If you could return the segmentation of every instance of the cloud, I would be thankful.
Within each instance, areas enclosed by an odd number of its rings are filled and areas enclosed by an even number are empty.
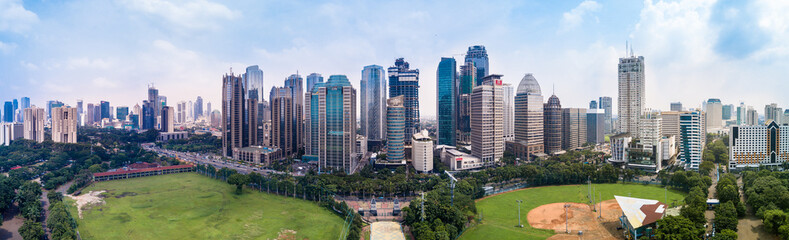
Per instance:
[[[0,53],[7,54],[11,52],[16,49],[17,45],[13,43],[5,43],[1,41],[0,42]]]
[[[566,32],[575,28],[583,23],[584,17],[590,14],[599,10],[603,6],[595,1],[589,0],[585,0],[576,7],[568,12],[563,13],[560,27],[559,32]]]
[[[97,77],[92,80],[92,84],[95,86],[102,88],[117,88],[118,86],[119,85],[115,82],[107,79],[103,77]]]
[[[32,25],[38,22],[38,16],[34,13],[24,8],[22,4],[21,0],[0,0],[0,31],[23,32],[30,29]]]
[[[220,25],[217,20],[232,20],[239,16],[239,12],[233,11],[224,5],[217,3],[204,0],[174,3],[166,0],[121,0],[121,3],[130,9],[152,15],[160,17],[180,27],[184,27],[192,29],[217,29]]]

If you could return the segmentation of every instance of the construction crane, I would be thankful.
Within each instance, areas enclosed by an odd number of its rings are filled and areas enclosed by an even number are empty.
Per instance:
[[[454,191],[457,180],[451,173],[446,170],[445,169],[445,173],[449,176],[450,180],[451,196],[451,206],[453,206],[454,198]]]

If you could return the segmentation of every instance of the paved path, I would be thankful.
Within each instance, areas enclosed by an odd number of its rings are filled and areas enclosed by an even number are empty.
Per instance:
[[[716,187],[719,179],[718,178],[718,171],[719,163],[714,170],[714,171],[710,173],[710,176],[712,180],[712,183],[708,190],[709,191],[708,198],[709,199],[716,198]],[[709,210],[709,209],[705,211],[705,216],[707,220],[707,226],[706,231],[707,233],[711,233],[713,229],[713,222],[715,217],[715,213],[714,210]]]
[[[371,228],[371,240],[405,240],[405,237],[402,231],[400,224],[396,222],[373,222]]]
[[[24,220],[19,214],[19,209],[16,202],[2,214],[3,220],[2,226],[0,226],[0,239],[21,240],[23,238],[19,235],[18,230],[23,224]]]
[[[746,217],[739,220],[738,223],[738,239],[744,240],[757,239],[773,239],[777,240],[779,238],[777,236],[770,234],[764,229],[762,220],[756,217],[753,213],[752,209],[749,206]],[[744,192],[742,188],[743,184],[742,177],[737,179],[737,183],[739,187],[740,197],[741,202],[745,204]]]

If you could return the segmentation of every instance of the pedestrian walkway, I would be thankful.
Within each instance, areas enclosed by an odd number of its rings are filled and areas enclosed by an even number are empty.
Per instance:
[[[373,222],[371,228],[371,240],[406,240],[404,235],[400,224],[396,222]]]

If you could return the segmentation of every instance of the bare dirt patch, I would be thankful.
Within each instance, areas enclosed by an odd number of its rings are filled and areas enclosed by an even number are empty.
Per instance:
[[[593,212],[590,205],[578,203],[555,203],[543,205],[529,211],[527,218],[529,223],[532,227],[553,230],[558,233],[548,239],[578,239],[579,230],[583,232],[582,238],[587,239],[624,239],[622,234],[616,229],[619,225],[617,218],[621,214],[621,210],[615,200],[602,201],[602,212]],[[571,204],[566,213],[564,207],[565,204]],[[565,234],[565,226],[569,229],[570,233]]]
[[[277,240],[296,240],[298,239],[296,235],[298,233],[294,230],[284,229],[282,229],[278,234]]]
[[[82,213],[84,208],[90,206],[103,204],[104,202],[100,195],[106,191],[91,191],[88,193],[77,196],[69,195],[65,195],[75,200],[77,205],[79,218],[82,219]]]

